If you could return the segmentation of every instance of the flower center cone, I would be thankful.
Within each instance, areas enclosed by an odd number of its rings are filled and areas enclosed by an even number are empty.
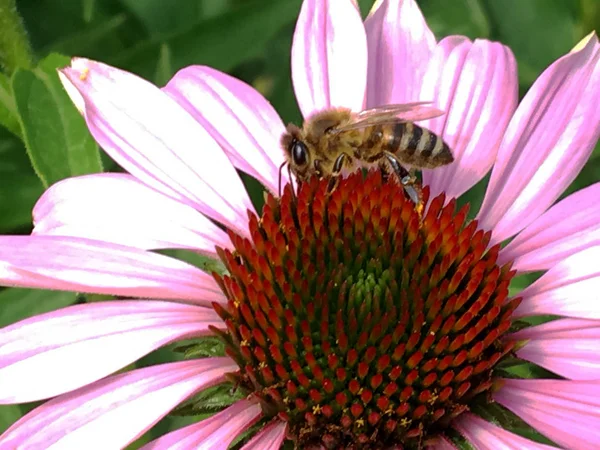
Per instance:
[[[232,377],[237,386],[260,400],[266,417],[276,417],[288,423],[289,436],[298,448],[347,448],[354,449],[419,448],[436,440],[456,417],[483,398],[493,384],[493,368],[514,344],[501,339],[511,326],[511,315],[519,300],[507,301],[509,280],[515,273],[496,264],[499,246],[488,248],[490,233],[478,230],[476,221],[466,223],[467,207],[455,213],[455,200],[444,206],[444,195],[433,199],[422,217],[395,180],[384,181],[376,170],[365,175],[358,172],[341,181],[335,192],[327,193],[327,180],[312,179],[302,185],[295,197],[289,185],[280,200],[269,195],[260,218],[250,215],[251,241],[230,233],[236,251],[218,250],[229,274],[216,277],[229,301],[226,305],[214,305],[228,329],[219,333],[226,342],[227,352],[241,367]]]

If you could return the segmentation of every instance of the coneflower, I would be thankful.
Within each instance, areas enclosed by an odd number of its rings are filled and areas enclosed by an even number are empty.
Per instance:
[[[384,181],[378,172],[351,174],[331,193],[325,180],[310,179],[293,194],[290,183],[278,199],[278,169],[284,157],[277,143],[285,127],[269,103],[249,85],[211,68],[196,66],[181,70],[162,90],[135,76],[97,62],[77,58],[60,76],[96,140],[129,174],[101,174],[67,179],[51,187],[35,206],[33,236],[0,236],[0,281],[5,285],[111,294],[121,299],[73,306],[24,320],[0,330],[0,403],[18,403],[49,399],[0,435],[0,448],[123,448],[188,399],[218,385],[235,387],[231,405],[214,415],[152,441],[144,448],[226,448],[239,438],[244,449],[315,448],[459,448],[461,439],[480,449],[553,447],[526,439],[494,423],[495,411],[525,422],[558,446],[581,449],[600,447],[600,343],[598,183],[555,203],[588,159],[600,133],[600,46],[594,34],[552,65],[537,80],[517,108],[516,66],[509,50],[501,44],[453,36],[436,43],[413,0],[379,1],[363,25],[353,1],[304,1],[292,48],[294,86],[303,116],[333,106],[360,108],[428,99],[447,114],[426,124],[452,146],[455,163],[423,174],[426,207],[422,215],[393,180]],[[226,356],[195,358],[113,374],[146,354],[171,342],[217,335],[224,343]],[[188,264],[150,251],[165,248],[191,249],[221,261],[223,272],[210,274]],[[458,209],[456,199],[493,168],[483,204],[475,220],[468,220],[466,205]],[[255,211],[234,166],[259,179],[268,193],[261,213]],[[523,359],[549,370],[548,378],[521,379],[509,365]],[[537,281],[515,295],[508,294],[511,277],[531,271],[546,271]],[[528,316],[553,315],[562,317],[532,328],[516,322]]]

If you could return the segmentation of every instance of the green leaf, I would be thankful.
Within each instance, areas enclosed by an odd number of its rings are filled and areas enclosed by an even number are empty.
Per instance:
[[[276,38],[270,41],[267,46],[265,54],[266,74],[273,79],[273,84],[270,95],[268,97],[271,102],[285,123],[292,122],[298,124],[302,124],[302,118],[296,100],[291,80],[291,55],[292,37],[294,29],[294,24],[290,23],[277,34]]]
[[[201,13],[204,18],[214,17],[226,11],[233,6],[233,0],[200,0],[200,5]]]
[[[496,30],[494,38],[509,46],[514,53],[518,63],[520,83],[524,87],[529,86],[546,67],[559,57],[570,51],[573,46],[583,37],[577,23],[574,0],[501,0],[486,0],[485,5]]]
[[[239,390],[233,390],[231,384],[222,384],[206,389],[173,410],[170,414],[178,416],[193,416],[213,414],[229,406],[238,400],[245,397]]]
[[[9,78],[5,74],[0,74],[0,124],[16,136],[21,138],[21,131],[18,119],[18,114],[15,101],[12,94]]]
[[[43,192],[43,186],[33,170],[22,143],[19,139],[0,128],[0,233],[4,233],[17,231],[22,232],[29,232],[32,220],[31,212],[36,201]]]
[[[19,405],[0,405],[0,433],[2,433],[7,429],[23,415],[22,411]]]
[[[522,362],[519,364],[515,364],[509,367],[504,367],[498,370],[497,375],[507,378],[532,379],[557,379],[561,378],[548,370],[529,362]]]
[[[597,0],[579,0],[579,16],[581,20],[580,29],[581,27],[581,35],[586,35],[590,32],[594,30],[600,30],[600,2]]]
[[[509,288],[509,294],[511,297],[518,296],[520,292],[532,284],[538,279],[542,276],[543,272],[531,272],[529,273],[522,273],[517,275],[511,280]]]
[[[43,191],[43,187],[35,174],[9,174],[0,181],[0,197],[2,200],[0,203],[0,232],[5,233],[14,230],[26,228],[30,227],[31,221],[31,212],[36,200],[38,199]]]
[[[466,438],[456,431],[450,428],[445,434],[445,438],[450,441],[455,448],[459,450],[477,450]]]
[[[176,2],[166,2],[163,0],[120,0],[143,24],[148,31],[152,34],[162,34],[183,28],[188,28],[194,24],[201,16],[201,2],[197,0],[180,0]],[[224,3],[227,0],[216,0]]]
[[[208,336],[206,337],[197,339],[191,343],[175,347],[174,352],[183,354],[185,359],[202,358],[208,357],[223,356],[225,355],[225,345],[223,341],[217,337],[213,336]]]
[[[204,64],[226,72],[242,62],[262,55],[265,45],[285,24],[293,22],[299,11],[301,0],[273,1],[250,1],[227,13],[198,23],[189,29],[166,38],[147,41],[131,51],[125,52],[109,62],[114,65],[148,77],[154,75],[162,44],[166,44],[171,52],[171,59],[174,71],[192,64]]]
[[[438,40],[446,36],[456,34],[467,36],[472,39],[479,38],[484,38],[490,36],[490,25],[488,17],[482,5],[481,0],[425,0],[419,3],[419,4],[430,28],[432,29]]]
[[[476,405],[472,410],[473,413],[480,416],[487,421],[507,430],[522,436],[528,439],[558,448],[560,447],[542,435],[516,415],[497,403],[488,403],[483,405]]]
[[[34,62],[34,57],[27,33],[22,18],[17,9],[16,4],[16,0],[0,0],[0,66],[5,73],[12,74],[16,68],[30,68]]]
[[[157,85],[166,85],[169,80],[174,72],[171,61],[171,52],[168,46],[163,44],[160,48],[159,59],[158,57],[157,64],[155,74],[153,78]]]
[[[174,258],[179,259],[195,266],[208,273],[216,272],[220,274],[226,273],[226,269],[224,265],[220,260],[201,255],[191,250],[181,249],[163,249],[156,252]]]
[[[125,14],[118,14],[101,21],[97,21],[82,29],[75,31],[52,42],[41,51],[54,52],[71,55],[85,55],[90,58],[95,59],[105,59],[106,55],[114,52],[123,50],[123,45],[117,37],[126,29],[132,27],[132,23]]]
[[[72,292],[54,291],[34,289],[10,288],[0,291],[0,328],[32,316],[52,311],[74,304],[76,299],[76,294]]]
[[[83,18],[84,22],[88,23],[92,20],[94,12],[95,6],[95,0],[82,0]]]
[[[46,187],[62,179],[90,173],[101,172],[102,168],[98,148],[87,128],[84,120],[74,106],[60,83],[56,70],[69,64],[69,58],[54,54],[48,57],[34,70],[17,70],[13,76],[12,85],[27,150],[35,171]]]

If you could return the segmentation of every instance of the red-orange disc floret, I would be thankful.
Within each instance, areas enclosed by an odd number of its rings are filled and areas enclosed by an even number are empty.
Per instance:
[[[214,305],[228,327],[222,335],[227,345],[227,352],[241,367],[232,377],[240,388],[260,399],[266,416],[277,416],[289,423],[290,434],[299,448],[417,448],[440,435],[452,419],[468,409],[472,402],[491,387],[493,366],[511,350],[511,343],[500,340],[511,325],[510,317],[519,300],[507,301],[509,282],[514,273],[496,264],[499,246],[488,248],[491,233],[478,230],[476,221],[466,223],[467,207],[455,213],[454,199],[444,206],[444,195],[433,199],[422,217],[395,180],[385,181],[377,171],[364,175],[360,171],[343,180],[332,194],[327,191],[327,180],[311,180],[303,184],[295,197],[289,186],[280,200],[268,195],[261,219],[250,214],[251,241],[230,233],[236,251],[220,250],[220,255],[230,274],[216,277],[230,302],[225,306]]]

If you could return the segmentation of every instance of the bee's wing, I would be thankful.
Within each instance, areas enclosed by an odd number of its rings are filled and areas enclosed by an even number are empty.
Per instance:
[[[433,102],[425,101],[420,102],[416,102],[401,104],[393,104],[383,105],[362,111],[356,114],[356,118],[364,118],[382,115],[391,115],[396,116],[405,120],[412,121],[423,120],[440,116],[445,113],[444,112],[430,105]]]
[[[444,112],[432,106],[430,102],[414,102],[405,104],[393,104],[385,105],[363,111],[354,115],[353,120],[346,124],[335,128],[335,132],[357,129],[377,124],[396,123],[399,121],[416,121],[430,119],[441,116]]]

